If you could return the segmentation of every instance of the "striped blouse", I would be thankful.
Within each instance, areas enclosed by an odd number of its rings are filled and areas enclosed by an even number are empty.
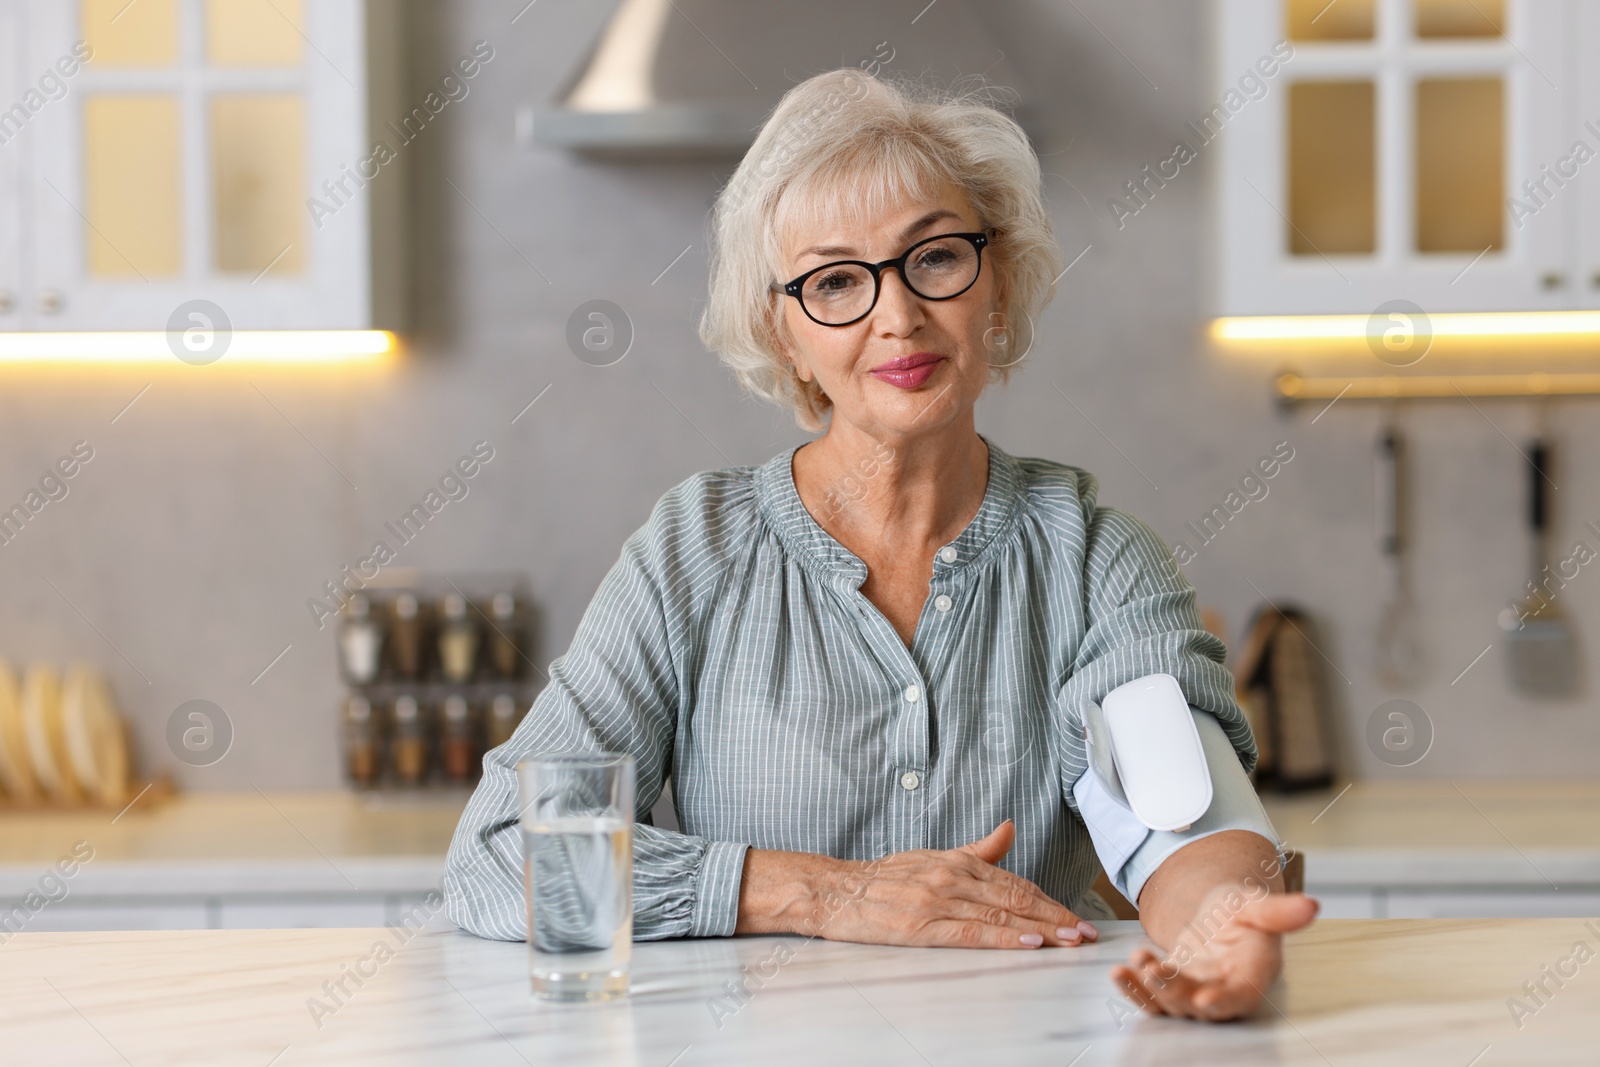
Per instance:
[[[526,931],[515,765],[534,753],[570,750],[628,752],[637,762],[637,818],[634,839],[635,938],[732,935],[746,848],[793,850],[863,861],[903,850],[953,848],[983,837],[1007,817],[1017,826],[1016,843],[1002,864],[1087,918],[1109,914],[1089,886],[1103,866],[1130,900],[1160,861],[1185,842],[1224,828],[1247,828],[1277,840],[1245,776],[1257,756],[1217,639],[1201,628],[1191,588],[1159,536],[1135,517],[1096,504],[1097,480],[1084,470],[1041,459],[1011,457],[988,440],[989,477],[980,509],[965,530],[936,554],[931,587],[909,647],[861,591],[867,566],[820,527],[796,493],[790,450],[761,465],[702,472],[667,492],[605,577],[550,680],[511,739],[485,756],[483,778],[463,814],[448,856],[445,893],[452,921],[481,936],[521,940]],[[1158,671],[1176,676],[1203,731],[1217,797],[1204,819],[1183,833],[1150,832],[1107,796],[1087,767],[1081,710],[1123,683]],[[681,832],[648,825],[648,817],[670,776]]]

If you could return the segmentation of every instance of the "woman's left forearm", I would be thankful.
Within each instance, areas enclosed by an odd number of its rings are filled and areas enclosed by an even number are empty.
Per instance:
[[[1164,949],[1170,950],[1185,928],[1199,917],[1202,906],[1226,911],[1230,896],[1217,900],[1217,891],[1235,887],[1241,900],[1257,900],[1271,892],[1284,891],[1281,866],[1275,846],[1267,838],[1247,830],[1225,830],[1194,841],[1168,856],[1142,886],[1137,904],[1141,923],[1148,936]],[[1214,920],[1225,920],[1227,916],[1219,914]]]

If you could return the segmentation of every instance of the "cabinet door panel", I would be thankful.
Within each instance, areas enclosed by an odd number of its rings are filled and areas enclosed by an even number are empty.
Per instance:
[[[1289,87],[1286,158],[1288,167],[1286,236],[1291,256],[1373,254],[1377,243],[1376,99],[1374,81],[1367,79],[1298,81]]]
[[[182,49],[181,0],[143,0],[135,6],[124,0],[55,0],[56,5],[65,8],[78,7],[79,35],[93,52],[95,62],[111,69],[177,69]]]
[[[205,0],[205,49],[208,62],[216,67],[280,67],[301,65],[305,59],[306,29],[304,0]]]
[[[307,261],[305,207],[306,110],[304,96],[295,94],[218,94],[211,98],[210,132],[213,215],[213,265],[220,273],[242,273],[250,277],[290,277],[302,274]]]
[[[1430,77],[1416,81],[1413,138],[1415,225],[1414,250],[1423,253],[1452,253],[1472,255],[1505,249],[1505,82],[1499,77]]]
[[[1414,31],[1417,37],[1424,39],[1458,39],[1500,36],[1504,31],[1506,0],[1414,0]]]
[[[177,93],[120,94],[97,93],[84,99],[82,117],[84,243],[88,274],[96,279],[149,280],[178,277],[183,273],[182,107]]]

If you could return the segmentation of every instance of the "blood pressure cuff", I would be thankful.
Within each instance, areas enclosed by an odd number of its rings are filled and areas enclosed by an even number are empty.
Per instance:
[[[1222,728],[1213,715],[1190,706],[1213,786],[1213,799],[1205,814],[1186,830],[1174,832],[1150,830],[1099,776],[1093,761],[1072,785],[1073,794],[1099,857],[1113,885],[1135,907],[1145,882],[1167,857],[1186,844],[1224,830],[1240,829],[1257,833],[1273,843],[1283,863],[1282,844]]]

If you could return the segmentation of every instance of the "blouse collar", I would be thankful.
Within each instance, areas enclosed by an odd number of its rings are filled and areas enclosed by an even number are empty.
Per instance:
[[[868,577],[865,563],[825,531],[808,512],[795,486],[792,463],[799,444],[758,467],[755,478],[759,506],[769,525],[801,563],[828,577],[846,579],[857,589]],[[1014,526],[1019,514],[1023,482],[1018,461],[983,436],[989,451],[988,481],[981,507],[964,530],[935,554],[935,575],[959,572],[986,556]]]

